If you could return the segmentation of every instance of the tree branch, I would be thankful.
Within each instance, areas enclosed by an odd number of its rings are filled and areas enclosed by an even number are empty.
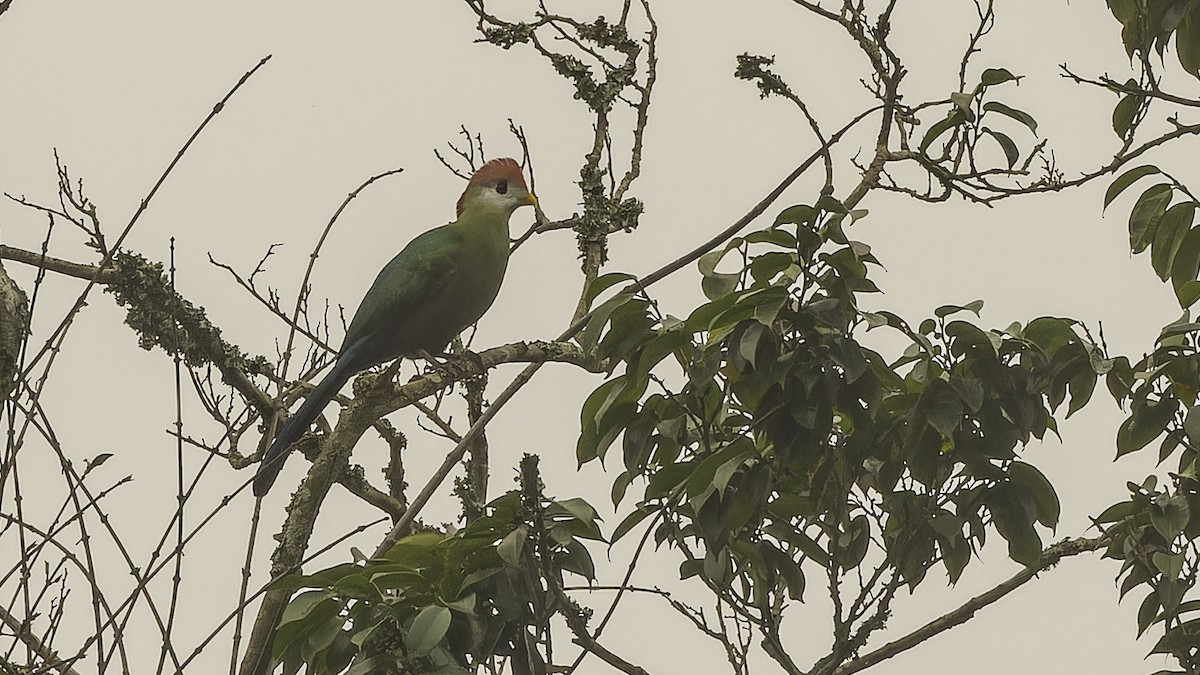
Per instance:
[[[80,675],[69,663],[60,659],[52,648],[43,643],[32,633],[27,622],[21,621],[0,606],[0,622],[9,627],[13,635],[45,662],[45,668],[51,668],[64,675]],[[0,5],[0,13],[6,6]],[[43,671],[39,668],[39,672]]]
[[[116,271],[110,267],[102,268],[98,266],[73,262],[44,255],[39,252],[30,251],[0,244],[0,259],[12,260],[35,267],[42,268],[55,273],[101,284],[112,283],[116,277]]]
[[[910,649],[939,634],[972,619],[976,612],[997,601],[1034,578],[1040,572],[1056,565],[1064,558],[1104,548],[1109,544],[1107,537],[1102,536],[1091,539],[1081,538],[1064,540],[1045,549],[1036,567],[1027,568],[988,591],[973,598],[956,609],[905,636],[867,654],[844,664],[833,671],[834,675],[848,675],[867,668]]]

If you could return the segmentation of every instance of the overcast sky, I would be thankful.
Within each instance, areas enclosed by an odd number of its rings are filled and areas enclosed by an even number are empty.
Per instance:
[[[371,175],[401,166],[406,172],[373,186],[350,206],[327,242],[313,277],[314,295],[352,310],[380,267],[412,236],[449,220],[462,185],[432,155],[464,125],[483,134],[491,157],[520,154],[506,130],[508,117],[525,126],[534,158],[540,202],[551,219],[577,211],[576,181],[591,122],[567,83],[527,49],[474,44],[474,15],[456,2],[202,2],[16,0],[0,22],[0,190],[44,203],[55,202],[54,149],[84,187],[114,237],[189,134],[240,76],[268,53],[274,57],[241,91],[188,153],[125,244],[150,258],[164,261],[175,238],[179,291],[206,310],[227,338],[249,352],[272,355],[286,331],[207,259],[208,255],[248,272],[272,243],[283,243],[262,278],[293,297],[313,242],[347,192]],[[661,62],[642,177],[633,191],[647,206],[640,230],[612,240],[610,269],[646,274],[736,220],[816,147],[799,113],[784,101],[760,101],[753,86],[732,78],[737,53],[765,53],[829,130],[863,107],[865,62],[843,34],[783,0],[724,3],[667,1],[656,4]],[[1071,316],[1103,328],[1112,352],[1140,355],[1179,310],[1144,258],[1128,255],[1125,202],[1101,218],[1102,183],[1070,193],[1015,200],[991,209],[957,203],[929,206],[875,193],[862,204],[872,212],[851,235],[870,244],[887,269],[874,275],[884,293],[866,304],[918,320],[940,304],[986,300],[982,324],[998,327],[1044,315]],[[142,561],[170,518],[174,494],[172,364],[161,352],[141,352],[108,295],[93,294],[58,358],[43,402],[65,447],[78,462],[103,451],[117,454],[103,469],[109,483],[130,472],[136,480],[105,500],[113,520]],[[1142,660],[1152,643],[1134,643],[1136,598],[1117,608],[1113,561],[1071,559],[956,630],[871,671],[875,673],[1153,672],[1160,662]],[[1129,72],[1116,21],[1097,3],[1008,0],[974,67],[1004,67],[1027,77],[1004,100],[1033,114],[1067,176],[1107,162],[1118,143],[1109,125],[1112,99],[1059,78],[1058,63],[1089,74]],[[573,452],[580,402],[601,380],[564,366],[547,368],[490,427],[495,492],[507,489],[521,453],[540,453],[550,494],[587,497],[614,527],[633,502],[615,513],[607,496],[612,477],[595,464],[576,471]],[[1147,456],[1112,462],[1119,412],[1099,387],[1093,405],[1062,426],[1063,439],[1030,448],[1027,457],[1051,478],[1064,504],[1057,538],[1095,535],[1086,518],[1126,495],[1124,484],[1154,470]],[[558,231],[535,239],[515,256],[498,303],[480,323],[476,348],[558,335],[575,306],[580,278],[573,235]],[[247,491],[206,530],[186,559],[180,646],[188,652],[233,606],[252,499]],[[964,0],[899,3],[893,44],[910,69],[905,100],[948,96],[974,10]],[[613,649],[653,673],[724,672],[718,645],[701,641],[655,597],[626,600],[607,636]],[[1018,571],[997,538],[952,590],[937,570],[914,597],[900,597],[886,639],[894,639]],[[830,641],[821,601],[793,613],[787,638],[801,664],[823,654]],[[0,201],[0,242],[36,251],[46,233],[44,215]],[[420,482],[451,445],[417,431],[407,409],[392,417],[411,432],[410,482]],[[44,339],[82,286],[77,281],[50,279],[40,300],[33,340]],[[372,515],[334,489],[313,541],[319,546]],[[691,268],[659,286],[663,310],[682,316],[699,301],[698,276]],[[249,476],[216,466],[193,504],[195,522]],[[265,533],[273,533],[304,466],[294,457],[264,505]],[[636,581],[676,589],[695,603],[704,595],[675,582],[677,559],[666,551],[650,560]],[[46,480],[56,496],[43,502],[27,493],[27,509],[52,512],[62,495],[55,463],[27,459],[27,483]],[[95,261],[77,231],[55,230],[49,253],[80,262]],[[144,632],[134,670],[145,673],[158,658],[154,630],[143,615],[132,626]],[[773,210],[811,199],[821,176],[801,181]],[[358,446],[354,460],[373,468],[383,465],[382,445],[370,439]],[[197,437],[213,432],[194,405],[186,417]],[[203,673],[228,662],[220,648],[192,669]],[[430,521],[454,518],[454,503],[443,494]],[[630,549],[618,546],[604,582],[612,583]],[[70,599],[85,628],[91,619],[83,590]],[[32,271],[9,261],[4,267],[28,290]],[[517,371],[504,367],[490,376],[493,396]],[[105,581],[127,585],[128,573],[114,558]],[[265,581],[268,548],[262,548],[253,570]],[[853,172],[838,173],[839,196],[853,185]],[[1178,79],[1180,94],[1196,96],[1196,81]],[[527,209],[513,218],[514,232],[530,223]],[[383,532],[373,531],[357,541],[368,550]],[[324,561],[346,559],[348,546],[339,546]],[[609,672],[594,658],[582,672]],[[764,656],[755,672],[776,672]]]

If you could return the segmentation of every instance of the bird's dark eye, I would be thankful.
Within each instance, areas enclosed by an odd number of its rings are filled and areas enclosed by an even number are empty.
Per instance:
[[[506,194],[508,190],[508,180],[500,180],[496,186],[496,191],[500,194]]]

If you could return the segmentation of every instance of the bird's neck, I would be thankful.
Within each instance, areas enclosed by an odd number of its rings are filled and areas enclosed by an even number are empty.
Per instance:
[[[483,239],[494,246],[507,248],[509,243],[509,235],[508,222],[512,211],[501,209],[489,208],[485,205],[473,205],[465,210],[452,225],[467,232],[474,238]]]

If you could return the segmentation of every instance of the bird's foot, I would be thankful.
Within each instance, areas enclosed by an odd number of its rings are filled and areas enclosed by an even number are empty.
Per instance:
[[[454,367],[453,360],[465,360],[470,362],[478,373],[484,372],[486,368],[482,358],[479,354],[469,350],[464,350],[455,354],[442,353],[435,355],[423,350],[419,354],[429,365],[429,370],[439,372],[447,377],[451,378],[465,374],[460,372],[456,373],[453,371],[462,369]]]

